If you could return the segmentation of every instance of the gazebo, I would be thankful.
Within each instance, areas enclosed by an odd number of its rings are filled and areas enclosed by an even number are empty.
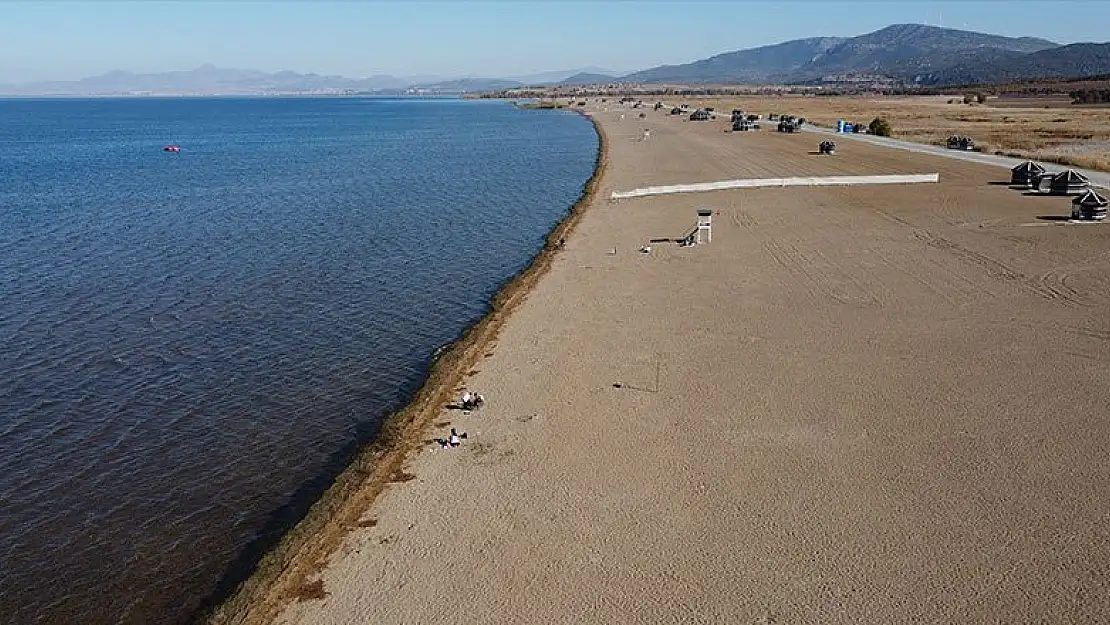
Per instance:
[[[1011,184],[1015,186],[1031,187],[1035,184],[1040,176],[1046,172],[1045,168],[1032,161],[1026,161],[1014,167],[1011,171]]]
[[[1105,219],[1107,215],[1108,200],[1091,190],[1087,190],[1083,195],[1074,199],[1071,216],[1072,220],[1077,220],[1092,221]]]
[[[1069,169],[1052,176],[1049,186],[1049,193],[1056,195],[1072,195],[1081,194],[1089,189],[1089,181],[1085,176],[1073,170]]]

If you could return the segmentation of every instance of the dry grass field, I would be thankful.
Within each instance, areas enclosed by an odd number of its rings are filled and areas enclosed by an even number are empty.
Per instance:
[[[737,108],[764,115],[774,113],[799,115],[821,126],[835,126],[838,118],[866,124],[877,116],[890,120],[897,138],[940,146],[952,134],[972,137],[983,151],[1083,167],[1110,172],[1110,107],[1072,107],[1059,98],[988,99],[985,104],[963,105],[962,94],[948,96],[885,97],[855,97],[774,96],[683,98],[693,106],[711,106],[726,113]]]

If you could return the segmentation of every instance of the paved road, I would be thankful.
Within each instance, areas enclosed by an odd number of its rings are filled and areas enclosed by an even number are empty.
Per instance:
[[[877,145],[942,156],[950,158],[1004,167],[1009,169],[1029,159],[1023,159],[976,152],[950,150],[942,147],[911,142],[897,139],[861,134],[850,134],[838,133],[831,129],[806,124],[803,128],[804,131],[812,132],[866,142]],[[1071,167],[1089,178],[1091,185],[1102,188],[1110,188],[1110,174],[1081,168]],[[1042,162],[1049,171],[1063,171],[1067,166]]]

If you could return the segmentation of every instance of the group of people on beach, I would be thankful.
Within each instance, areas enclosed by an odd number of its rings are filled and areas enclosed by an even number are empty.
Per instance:
[[[484,404],[484,398],[479,393],[472,393],[468,390],[464,391],[458,404],[463,410],[468,411],[476,409],[480,407]]]
[[[478,393],[465,390],[459,400],[455,407],[467,411],[472,411],[482,406],[485,401],[483,396]],[[459,446],[462,439],[467,439],[466,432],[461,433],[457,432],[455,428],[451,428],[449,437],[439,439],[435,439],[438,444],[445,449]]]

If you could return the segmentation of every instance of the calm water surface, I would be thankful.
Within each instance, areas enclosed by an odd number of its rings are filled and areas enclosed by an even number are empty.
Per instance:
[[[361,443],[373,438],[384,415],[404,404],[422,381],[432,353],[484,313],[489,296],[540,249],[545,233],[566,214],[593,170],[598,140],[588,120],[569,113],[518,110],[501,102],[334,99],[136,99],[0,100],[0,622],[19,624],[185,624],[263,544],[289,527]],[[167,142],[183,147],[177,154],[160,151]]]

